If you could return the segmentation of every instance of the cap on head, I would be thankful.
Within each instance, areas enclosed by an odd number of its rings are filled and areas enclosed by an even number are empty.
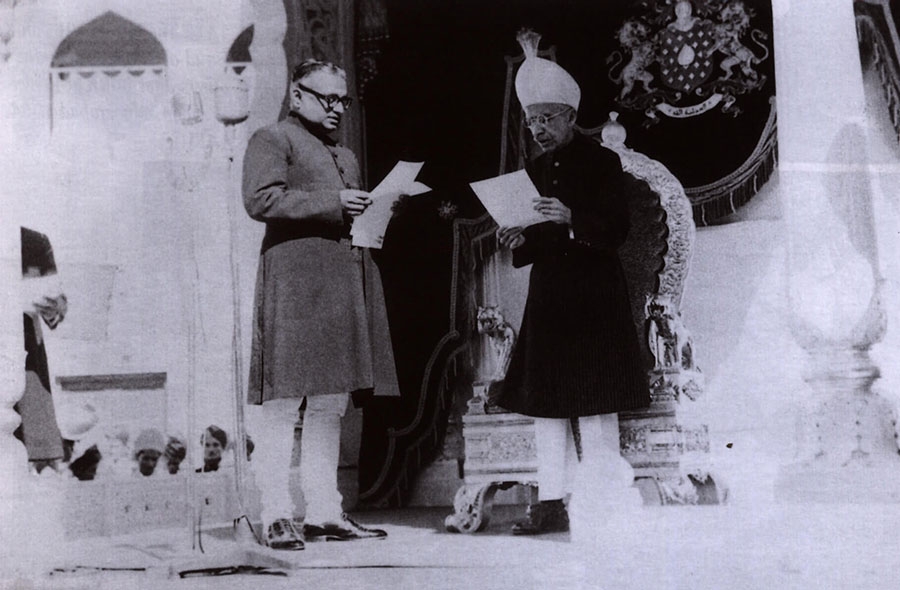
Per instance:
[[[95,409],[91,404],[79,404],[77,405],[66,406],[64,410],[58,412],[57,417],[57,421],[62,437],[67,440],[79,440],[95,426],[98,422],[99,418]]]
[[[572,76],[564,69],[556,63],[546,59],[538,57],[538,46],[541,38],[539,34],[531,30],[523,29],[517,34],[517,40],[522,47],[525,54],[525,60],[516,74],[515,83],[516,94],[523,108],[534,104],[553,103],[568,105],[577,111],[580,103],[581,94],[580,87]]]
[[[166,445],[164,453],[167,459],[180,461],[186,458],[186,448],[184,444],[180,439],[170,436],[167,444]]]
[[[156,451],[160,455],[164,452],[165,446],[165,441],[162,434],[156,429],[151,428],[141,431],[135,439],[133,447],[135,456],[137,456],[140,452],[150,450]]]

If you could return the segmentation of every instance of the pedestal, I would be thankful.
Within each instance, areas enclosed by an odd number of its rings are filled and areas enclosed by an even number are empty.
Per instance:
[[[894,435],[894,408],[872,388],[880,373],[868,354],[871,347],[882,340],[887,329],[886,310],[881,297],[884,280],[881,274],[873,188],[874,169],[869,159],[870,140],[853,3],[830,0],[810,11],[796,3],[777,2],[774,25],[779,118],[780,187],[788,236],[789,318],[792,334],[808,355],[804,376],[812,397],[798,409],[796,459],[781,468],[776,484],[776,497],[783,501],[865,502],[900,501],[900,457]],[[813,90],[823,80],[842,80],[820,95]]]
[[[776,496],[786,502],[856,503],[861,502],[900,502],[900,456],[897,449],[896,422],[893,405],[871,389],[879,374],[867,351],[841,348],[826,348],[810,352],[807,380],[817,397],[798,414],[798,460],[782,468],[776,481]]]

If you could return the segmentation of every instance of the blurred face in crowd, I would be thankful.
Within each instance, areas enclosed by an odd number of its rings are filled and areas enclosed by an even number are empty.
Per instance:
[[[138,465],[140,473],[145,476],[149,476],[153,474],[161,454],[158,451],[150,449],[146,449],[139,452],[138,457]]]
[[[177,457],[167,457],[167,469],[170,474],[177,474],[179,470],[180,464],[182,461],[182,459]]]
[[[339,126],[346,108],[345,104],[350,100],[347,96],[347,82],[341,75],[325,70],[317,70],[292,83],[291,98],[291,109],[309,124],[320,127],[327,132],[335,131]]]
[[[204,436],[204,462],[208,464],[211,463],[217,463],[221,461],[223,449],[221,442],[215,438],[207,435],[208,436]]]
[[[554,103],[539,103],[525,107],[525,124],[529,129],[534,139],[544,152],[553,151],[569,143],[574,136],[574,129],[576,118],[576,111],[567,105]]]

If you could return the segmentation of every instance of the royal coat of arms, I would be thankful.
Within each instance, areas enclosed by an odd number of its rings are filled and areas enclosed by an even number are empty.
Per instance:
[[[674,118],[692,117],[719,107],[721,111],[735,116],[741,112],[736,103],[739,95],[760,89],[767,78],[755,69],[759,64],[769,58],[770,52],[766,44],[768,37],[764,31],[752,27],[751,20],[755,14],[742,0],[649,0],[642,3],[646,14],[628,19],[618,28],[616,36],[621,48],[608,57],[609,77],[620,89],[615,101],[624,109],[644,112],[647,117],[645,124],[650,125],[659,120],[659,114]]]

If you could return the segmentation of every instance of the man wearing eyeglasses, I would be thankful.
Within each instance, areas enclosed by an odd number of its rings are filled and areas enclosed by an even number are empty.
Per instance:
[[[380,277],[366,250],[351,246],[349,235],[352,221],[372,203],[369,194],[361,189],[360,171],[354,154],[331,139],[351,103],[344,71],[333,64],[309,59],[294,69],[289,91],[290,113],[286,119],[255,131],[249,142],[243,165],[243,199],[249,216],[266,224],[256,288],[248,403],[261,404],[264,427],[257,431],[255,471],[261,492],[267,544],[274,549],[303,550],[305,541],[342,541],[387,536],[384,531],[360,526],[344,515],[337,481],[342,419],[351,396],[357,402],[365,395],[399,395]],[[306,505],[304,521],[297,520],[288,485],[295,427],[301,402],[305,403],[300,462],[301,488]]]
[[[633,321],[627,286],[616,248],[624,242],[629,229],[629,214],[623,186],[623,172],[618,155],[578,132],[575,125],[582,92],[573,77],[556,63],[536,57],[540,36],[527,30],[519,35],[526,57],[515,78],[516,93],[525,111],[525,123],[542,153],[525,167],[542,196],[533,205],[548,221],[527,228],[499,227],[498,242],[512,250],[515,268],[531,264],[529,291],[518,338],[496,403],[507,410],[534,417],[538,472],[538,503],[529,506],[526,520],[513,526],[514,534],[536,534],[569,530],[569,518],[565,499],[571,490],[578,461],[575,437],[580,432],[582,456],[596,467],[598,458],[608,456],[600,430],[616,423],[602,416],[649,405],[649,390]]]

